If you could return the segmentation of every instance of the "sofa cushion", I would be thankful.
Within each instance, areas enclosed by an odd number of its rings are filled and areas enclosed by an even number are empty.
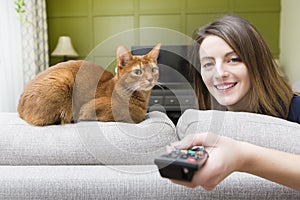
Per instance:
[[[258,145],[279,150],[300,154],[300,125],[283,119],[265,115],[242,112],[218,111],[209,110],[207,111],[203,111],[190,109],[185,111],[179,120],[177,126],[177,132],[180,139],[181,139],[187,134],[191,134],[205,132],[211,132],[219,135],[223,135],[231,138],[248,142]],[[208,139],[214,139],[213,133]]]
[[[178,140],[175,130],[175,126],[165,113],[154,111],[147,114],[146,119],[142,122],[138,124],[133,124],[117,122],[100,122],[94,121],[82,122],[75,124],[57,125],[53,125],[42,127],[38,127],[30,125],[18,117],[18,113],[0,113],[0,165],[41,165],[52,164],[52,165],[75,164],[153,164],[153,159],[162,152],[165,151],[165,146],[170,143]]]
[[[109,199],[113,200],[117,199],[128,200],[144,199],[151,200],[167,200],[165,199],[180,200],[185,199],[194,200],[204,199],[219,200],[230,199],[255,200],[292,200],[300,198],[300,193],[298,192],[276,184],[272,182],[268,182],[258,177],[252,176],[242,173],[236,173],[226,179],[216,188],[212,191],[206,191],[200,187],[193,189],[171,183],[171,181],[160,176],[155,165],[114,165],[112,166],[0,166],[0,189],[1,199],[10,200],[14,200],[18,199],[23,200],[60,199],[89,199],[87,200]]]

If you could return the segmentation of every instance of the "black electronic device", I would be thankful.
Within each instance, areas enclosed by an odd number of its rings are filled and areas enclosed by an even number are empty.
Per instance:
[[[155,159],[154,162],[157,166],[159,170],[161,176],[166,178],[173,179],[190,182],[192,179],[196,171],[203,166],[206,161],[208,157],[208,154],[203,146],[196,146],[192,148],[187,150],[174,150],[168,154],[164,154]]]

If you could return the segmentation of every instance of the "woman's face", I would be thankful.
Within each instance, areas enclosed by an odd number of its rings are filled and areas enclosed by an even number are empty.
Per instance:
[[[224,40],[219,37],[211,35],[206,37],[203,41],[200,47],[199,54],[200,52],[201,74],[202,78],[211,95],[215,97],[219,104],[226,106],[228,110],[237,111],[247,111],[249,108],[249,101],[248,96],[251,85],[247,67],[241,60],[233,50]]]

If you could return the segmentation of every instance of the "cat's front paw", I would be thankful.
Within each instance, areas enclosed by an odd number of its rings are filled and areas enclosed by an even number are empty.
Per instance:
[[[77,120],[78,122],[81,121],[93,121],[97,120],[97,117],[87,113],[83,113],[81,114],[80,114]]]

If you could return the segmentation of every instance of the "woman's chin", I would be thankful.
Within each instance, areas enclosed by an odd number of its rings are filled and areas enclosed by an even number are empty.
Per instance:
[[[227,106],[225,107],[233,105],[237,102],[231,99],[225,98],[227,97],[221,97],[223,98],[218,98],[216,99],[219,104],[223,106]]]

